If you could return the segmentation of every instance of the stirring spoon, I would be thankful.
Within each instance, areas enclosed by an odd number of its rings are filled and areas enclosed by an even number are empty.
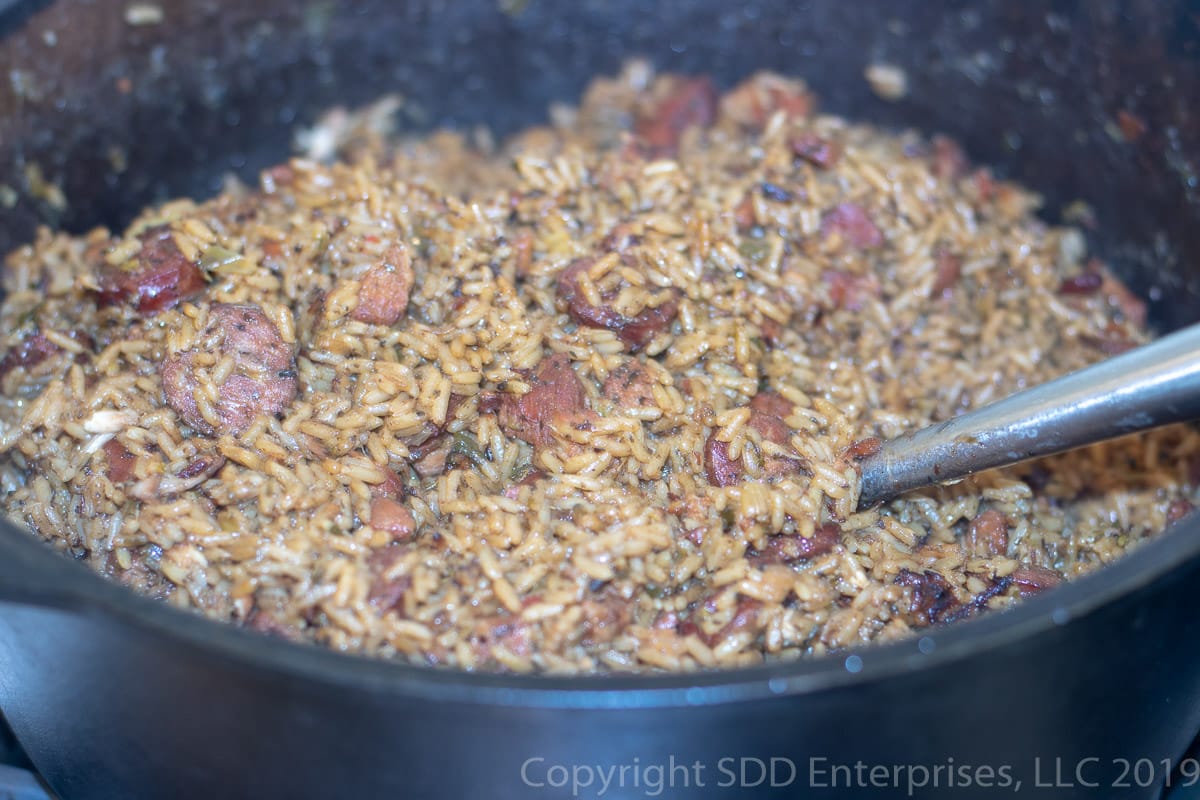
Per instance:
[[[1009,465],[1173,423],[1200,419],[1200,323],[1133,350],[964,414],[884,442],[879,450],[861,462],[862,481],[859,508],[869,508],[916,488],[953,481],[984,470]]]

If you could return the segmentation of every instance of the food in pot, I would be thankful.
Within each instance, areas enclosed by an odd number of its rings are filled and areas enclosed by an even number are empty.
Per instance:
[[[802,81],[759,73],[721,96],[710,79],[659,74],[633,63],[620,76],[594,81],[578,106],[503,143],[452,133],[385,139],[372,127],[345,136],[338,164],[296,159],[264,172],[258,188],[234,186],[208,202],[177,201],[148,210],[123,233],[43,234],[6,259],[0,410],[3,503],[10,517],[104,574],[162,601],[268,634],[354,653],[473,670],[576,672],[719,668],[845,650],[997,610],[1113,561],[1193,508],[1200,437],[1184,425],[915,493],[873,510],[857,511],[858,462],[888,439],[1146,342],[1145,309],[1073,231],[1036,219],[1037,196],[972,165],[952,140],[882,130],[822,113]]]

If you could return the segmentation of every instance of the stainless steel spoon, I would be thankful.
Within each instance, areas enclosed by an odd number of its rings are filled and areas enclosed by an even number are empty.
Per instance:
[[[1167,336],[1152,343],[946,421],[904,435],[884,443],[878,451],[861,462],[862,482],[859,508],[868,508],[916,488],[957,480],[977,472],[1056,453],[1167,424],[1200,419],[1200,323]]]

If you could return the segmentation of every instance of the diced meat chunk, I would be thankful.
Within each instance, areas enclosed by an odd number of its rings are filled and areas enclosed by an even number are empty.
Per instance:
[[[821,169],[827,169],[833,166],[839,158],[841,153],[840,147],[834,142],[812,133],[802,133],[789,138],[789,146],[794,156]]]
[[[757,224],[757,219],[755,205],[753,195],[748,192],[733,210],[733,218],[739,230],[744,231],[748,231]]]
[[[111,439],[104,444],[102,448],[107,466],[107,474],[110,481],[117,484],[127,482],[133,475],[137,459],[118,439]]]
[[[500,648],[518,656],[529,656],[534,648],[531,637],[530,624],[518,617],[506,614],[478,620],[470,637],[470,642],[478,657],[486,661],[494,658],[495,649]]]
[[[1170,503],[1166,511],[1166,519],[1169,524],[1177,522],[1185,517],[1194,510],[1194,506],[1189,500],[1182,498],[1177,498]]]
[[[246,620],[245,626],[250,629],[266,635],[290,641],[301,641],[303,637],[300,631],[294,627],[279,621],[274,614],[256,607]]]
[[[623,364],[611,371],[605,380],[601,391],[602,395],[611,401],[617,409],[626,409],[647,410],[655,407],[653,388],[656,382],[649,370],[640,362],[635,359]]]
[[[671,289],[652,292],[651,301],[638,313],[633,316],[626,316],[615,309],[612,304],[616,300],[617,290],[601,294],[599,304],[592,304],[581,287],[581,281],[593,262],[588,259],[581,259],[572,263],[560,274],[557,285],[557,294],[571,317],[579,324],[613,331],[630,351],[637,351],[649,344],[659,333],[668,328],[678,313],[679,301],[679,291]]]
[[[762,627],[759,612],[763,605],[761,601],[746,597],[739,597],[733,615],[727,623],[714,633],[707,635],[701,634],[701,638],[709,647],[714,647],[733,636],[749,632],[755,635]]]
[[[960,605],[952,589],[943,576],[930,569],[918,574],[904,568],[893,581],[897,585],[908,587],[911,591],[911,600],[909,610],[922,624],[934,624],[945,620]]]
[[[976,516],[970,523],[967,536],[967,544],[969,551],[978,556],[997,556],[1004,555],[1008,548],[1008,518],[1003,512],[993,509],[989,509]]]
[[[17,344],[6,352],[0,362],[0,381],[14,369],[29,370],[55,354],[61,352],[61,348],[39,331],[25,337]]]
[[[186,258],[174,242],[170,228],[166,226],[157,226],[147,230],[138,237],[141,242],[141,250],[131,262],[120,265],[104,265],[98,278],[100,303],[110,305],[129,302],[142,314],[153,315],[203,291],[206,285],[203,275],[196,263]]]
[[[505,394],[502,400],[499,415],[500,425],[507,433],[537,446],[546,446],[554,441],[553,426],[581,419],[587,412],[586,395],[583,385],[565,354],[553,354],[543,359],[529,379],[531,389],[523,395]]]
[[[1026,596],[1039,593],[1057,586],[1062,582],[1062,576],[1056,571],[1046,567],[1035,565],[1028,565],[1017,568],[1010,576],[1012,583],[1016,585],[1020,594]]]
[[[405,547],[397,544],[392,545],[372,551],[367,559],[367,565],[372,575],[371,585],[368,591],[368,603],[382,612],[401,609],[404,596],[412,585],[412,576],[406,573],[392,574],[392,568],[403,558],[407,551]]]
[[[366,271],[361,280],[357,298],[358,302],[352,314],[353,319],[371,324],[384,325],[393,325],[405,314],[415,277],[407,250],[400,246],[393,246],[388,249],[383,260]]]
[[[584,600],[580,605],[583,615],[580,625],[582,636],[581,643],[585,646],[608,643],[615,639],[633,620],[633,602],[610,588],[603,591],[597,595]]]
[[[778,392],[769,391],[757,392],[759,393],[750,399],[750,410],[755,412],[750,418],[750,425],[754,425],[756,418],[764,416],[773,416],[779,419],[792,415],[792,411],[796,409],[796,405]]]
[[[634,132],[654,156],[671,156],[677,151],[682,133],[692,127],[708,127],[715,121],[718,101],[717,89],[708,76],[692,78],[674,75],[665,75],[656,82],[650,100],[639,108],[635,119]]]
[[[1102,329],[1094,334],[1084,334],[1079,337],[1080,341],[1108,355],[1118,355],[1137,347],[1137,343],[1131,336],[1125,325],[1115,322],[1110,322]]]
[[[878,279],[873,275],[857,275],[841,270],[826,270],[822,275],[828,294],[828,302],[833,308],[855,312],[862,311],[870,300],[881,296],[881,289]]]
[[[278,414],[284,411],[295,398],[298,386],[293,347],[284,342],[278,329],[259,306],[250,304],[214,304],[208,309],[207,322],[188,349],[170,353],[161,361],[160,374],[167,402],[190,427],[203,434],[232,433],[236,435],[246,430],[258,414]],[[233,369],[216,389],[217,397],[208,419],[195,398],[203,378],[195,360],[202,353],[232,360]]]
[[[491,414],[497,413],[501,405],[502,399],[501,393],[489,390],[485,390],[480,392],[477,397],[477,410],[480,415]]]
[[[932,171],[936,177],[945,180],[956,180],[965,175],[970,167],[970,162],[959,144],[955,140],[945,136],[938,135],[933,137],[932,144]]]
[[[534,249],[534,235],[530,229],[522,229],[513,236],[511,242],[512,256],[516,275],[523,278],[528,276],[533,263]]]
[[[738,85],[723,97],[720,104],[722,113],[743,127],[761,130],[775,113],[780,111],[790,118],[802,118],[811,114],[815,105],[815,99],[801,80],[787,78],[767,71],[762,71],[755,74]]]
[[[962,258],[945,250],[939,250],[934,256],[935,274],[934,281],[931,287],[931,296],[935,298],[948,295],[957,285],[961,277],[962,265]]]
[[[1087,295],[1092,294],[1099,290],[1103,282],[1103,278],[1099,273],[1092,271],[1087,271],[1063,279],[1059,286],[1058,293],[1065,295]]]
[[[832,523],[826,523],[817,527],[809,538],[796,534],[779,534],[768,536],[766,545],[759,557],[767,561],[789,564],[809,560],[830,552],[841,542],[840,527]]]
[[[403,479],[395,472],[388,469],[382,482],[371,486],[370,490],[373,497],[386,497],[396,499],[403,498],[405,488]]]
[[[763,439],[778,445],[786,445],[791,435],[791,430],[779,415],[761,412],[756,412],[750,418],[749,425],[761,435]]]
[[[624,254],[628,250],[640,242],[641,238],[633,224],[626,222],[621,222],[613,227],[600,242],[600,248],[605,251],[612,251]]]
[[[857,250],[867,250],[882,247],[885,242],[884,235],[863,207],[855,203],[843,202],[826,211],[821,221],[821,235],[826,238],[837,235],[845,245]]]
[[[785,326],[777,320],[768,317],[763,319],[759,326],[763,341],[767,348],[773,349],[777,348],[782,341],[785,330]]]
[[[403,542],[411,539],[416,529],[416,522],[410,511],[401,503],[393,498],[378,496],[371,501],[369,523],[372,528],[389,534],[393,542]]]
[[[294,166],[287,162],[264,169],[260,175],[260,180],[264,193],[271,194],[279,187],[291,186],[294,182],[296,177]]]
[[[435,434],[429,441],[418,448],[414,449],[412,463],[415,470],[421,477],[429,477],[444,474],[453,444],[451,437]]]

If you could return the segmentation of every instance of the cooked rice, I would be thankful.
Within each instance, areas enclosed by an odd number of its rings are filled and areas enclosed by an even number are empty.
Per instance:
[[[1087,253],[1078,232],[1038,221],[1036,195],[967,165],[949,141],[881,130],[815,112],[802,83],[760,74],[723,99],[715,122],[673,131],[636,121],[682,86],[635,63],[617,78],[596,80],[577,109],[556,109],[554,126],[530,129],[500,147],[455,133],[384,140],[377,125],[339,128],[340,163],[295,159],[264,174],[260,189],[234,187],[204,204],[182,200],[148,210],[121,236],[100,229],[78,238],[46,231],[6,259],[0,410],[0,482],[8,515],[102,573],[173,605],[264,632],[366,655],[472,670],[575,672],[719,668],[838,651],[997,608],[1113,561],[1191,508],[1200,441],[1193,427],[1172,427],[913,494],[877,509],[857,511],[856,451],[1086,365],[1147,338],[1136,301]],[[295,356],[295,398],[229,431],[219,388],[247,368],[207,337],[215,304],[254,304]],[[179,305],[150,314],[131,302],[98,303],[101,270],[135,262],[159,245],[199,265],[207,285]],[[581,383],[585,406],[524,434],[517,398],[539,389],[538,367],[561,353]],[[358,311],[368,284],[399,251],[412,258],[411,300],[393,325],[363,321]],[[631,346],[625,329],[583,324],[562,297],[562,271],[584,256],[574,302],[635,318],[662,312],[672,321]],[[164,394],[164,361],[185,358],[195,425]],[[784,404],[766,427],[749,405],[758,394]],[[735,476],[718,482],[704,456],[713,446]],[[144,243],[157,224],[170,232],[160,245]]]

